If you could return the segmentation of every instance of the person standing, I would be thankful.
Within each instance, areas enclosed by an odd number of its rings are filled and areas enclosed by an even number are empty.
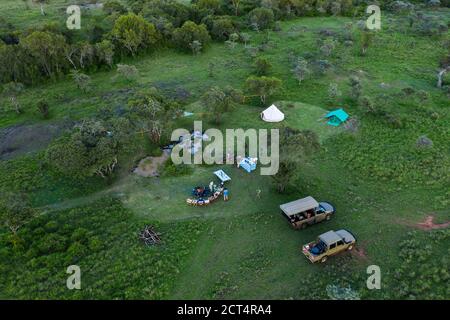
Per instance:
[[[228,201],[229,193],[228,189],[226,188],[224,188],[224,194],[223,192],[224,197],[224,201]]]

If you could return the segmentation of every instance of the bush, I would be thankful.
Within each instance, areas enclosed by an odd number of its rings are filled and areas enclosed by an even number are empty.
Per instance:
[[[72,244],[71,244],[67,251],[68,256],[71,258],[71,261],[75,261],[79,259],[84,255],[87,253],[87,247],[80,243],[81,242],[76,242]]]
[[[282,85],[282,81],[275,77],[269,77],[263,76],[261,77],[251,76],[246,79],[245,85],[249,93],[259,97],[262,104],[266,102],[267,97],[271,96],[280,89]]]
[[[224,41],[229,39],[230,35],[236,32],[236,27],[230,18],[220,18],[215,20],[214,20],[212,24],[211,33],[212,38],[220,41]]]
[[[274,22],[274,14],[272,10],[271,9],[263,8],[254,8],[248,15],[248,21],[249,25],[253,27],[256,30],[263,30],[272,27]]]
[[[114,26],[111,32],[111,35],[114,40],[115,47],[120,49],[122,53],[130,54],[134,56],[141,51],[148,51],[156,48],[161,40],[161,36],[153,24],[149,23],[140,16],[131,13],[129,14],[120,16],[115,22]]]
[[[188,51],[192,50],[191,45],[194,41],[198,41],[204,49],[208,45],[211,40],[210,36],[205,25],[203,24],[198,25],[191,21],[186,21],[181,28],[175,29],[172,36],[172,41],[175,46],[180,49],[184,51]]]
[[[109,15],[114,13],[123,14],[127,13],[127,10],[119,1],[115,0],[108,0],[103,6],[103,10]]]
[[[218,13],[220,9],[221,3],[219,0],[199,0],[196,2],[197,8],[205,10],[212,14],[214,14]]]
[[[259,76],[266,76],[269,74],[272,67],[271,63],[265,58],[258,58],[255,62],[256,74]]]
[[[138,70],[134,65],[118,64],[117,65],[117,73],[121,76],[128,81],[132,81],[137,79],[139,75],[139,71]]]
[[[81,243],[86,243],[88,239],[88,230],[84,228],[78,228],[73,231],[73,232],[70,239],[71,239],[72,242],[77,242],[77,241]]]
[[[427,135],[422,135],[417,139],[416,144],[417,147],[432,147],[433,145],[433,141],[426,136]]]
[[[58,234],[54,233],[50,233],[45,236],[37,241],[36,245],[37,249],[40,254],[49,254],[59,252],[64,252],[66,249],[67,244],[66,239],[62,236]]]
[[[102,242],[99,237],[95,237],[95,236],[89,240],[89,244],[88,245],[89,249],[95,252],[100,250],[102,247],[103,246]]]
[[[171,177],[178,176],[188,175],[192,173],[192,168],[189,166],[185,164],[181,164],[177,165],[174,164],[171,159],[166,162],[166,164],[162,172],[162,175],[168,177],[173,176]]]
[[[49,104],[44,100],[42,100],[38,102],[37,107],[38,111],[40,112],[44,119],[47,119],[49,116]]]
[[[58,228],[58,223],[55,221],[49,221],[45,226],[45,231],[49,232],[53,232],[57,230]]]

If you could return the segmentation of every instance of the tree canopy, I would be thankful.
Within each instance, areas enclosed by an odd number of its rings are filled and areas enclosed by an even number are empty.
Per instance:
[[[147,51],[156,48],[161,40],[161,36],[153,24],[146,21],[143,17],[130,13],[129,14],[120,16],[115,22],[114,26],[111,32],[112,38],[118,48],[125,52],[134,56],[141,50]]]

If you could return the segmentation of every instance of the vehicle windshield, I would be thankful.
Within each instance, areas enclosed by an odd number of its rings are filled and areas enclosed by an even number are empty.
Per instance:
[[[333,207],[329,204],[324,202],[320,202],[322,203],[319,203],[319,210],[324,211],[332,211],[333,209]]]

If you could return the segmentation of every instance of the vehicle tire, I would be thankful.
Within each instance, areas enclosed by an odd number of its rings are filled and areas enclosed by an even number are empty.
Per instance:
[[[327,221],[329,221],[331,218],[331,214],[328,214],[325,219]]]
[[[325,256],[319,261],[322,263],[326,262],[328,258],[329,257]]]
[[[349,251],[351,251],[353,249],[353,245],[351,245],[346,249]]]

